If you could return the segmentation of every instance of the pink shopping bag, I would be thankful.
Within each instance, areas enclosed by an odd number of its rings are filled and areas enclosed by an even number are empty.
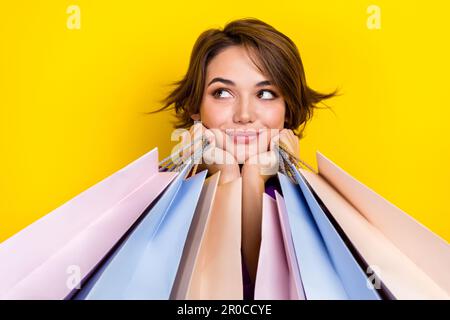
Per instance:
[[[176,172],[158,172],[158,152],[156,148],[149,152],[115,173],[91,187],[5,241],[0,246],[0,299],[63,299],[69,296],[90,273],[146,209],[168,185],[175,178]]]
[[[283,198],[275,191],[277,201],[265,193],[263,196],[262,225],[262,235],[255,286],[255,292],[254,296],[255,300],[291,300],[304,299],[303,291],[300,280],[298,268],[295,259],[295,255],[292,244],[289,244],[290,230],[286,224],[286,220],[280,215],[285,215],[285,208],[282,207],[283,212],[279,214],[279,207],[283,205]]]

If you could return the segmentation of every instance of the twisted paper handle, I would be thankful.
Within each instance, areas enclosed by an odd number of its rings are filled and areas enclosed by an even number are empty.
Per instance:
[[[192,164],[202,156],[203,150],[207,147],[209,143],[207,139],[203,137],[200,137],[195,139],[189,144],[176,151],[161,161],[159,163],[159,172],[166,172],[181,171],[188,162]],[[192,154],[186,157],[180,156],[178,155],[187,149],[188,149],[194,146],[194,145],[202,139],[202,148],[196,151]]]

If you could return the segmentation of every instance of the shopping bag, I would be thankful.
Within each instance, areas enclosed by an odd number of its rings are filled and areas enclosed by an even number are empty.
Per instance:
[[[193,274],[196,261],[200,251],[200,247],[205,235],[206,228],[209,222],[212,210],[220,176],[220,171],[219,171],[206,179],[189,231],[187,239],[184,247],[182,256],[175,281],[171,292],[170,299],[183,300],[187,298],[187,293]]]
[[[0,299],[63,299],[71,295],[83,279],[85,279],[100,261],[147,208],[177,175],[173,172],[158,172],[158,152],[155,148],[132,163],[91,187],[5,241],[0,246]]]
[[[367,300],[377,300],[381,299],[379,294],[371,281],[369,281],[368,276],[363,270],[333,225],[328,218],[320,205],[307,185],[303,177],[295,167],[292,167],[295,179],[299,185],[309,207],[312,215],[321,235],[328,252],[330,258],[347,294],[350,299]]]
[[[332,162],[318,151],[317,156],[319,174],[322,176],[338,191],[373,225],[378,229],[394,244],[446,291],[450,294],[450,278],[449,274],[450,266],[450,248],[448,242],[441,238],[407,214],[355,179]]]
[[[278,172],[278,176],[283,195],[292,236],[293,243],[297,261],[301,276],[303,288],[305,293],[306,299],[312,300],[321,299],[349,299],[341,280],[334,267],[320,233],[315,223],[307,202],[298,185],[293,182],[284,174]]]
[[[410,235],[411,243],[418,243],[412,239],[416,236],[423,238],[429,246],[429,250],[435,253],[427,255],[421,245],[420,249],[427,258],[433,257],[437,263],[447,263],[447,254],[444,246],[435,243],[436,238],[429,235],[425,229],[409,218],[402,212],[368,189],[336,167],[322,157],[320,161],[320,166],[330,180],[341,181],[345,187],[352,186],[346,190],[335,182],[341,188],[343,193],[347,192],[346,197],[355,199],[360,196],[360,200],[354,201],[365,210],[367,217],[362,214],[342,195],[335,189],[320,175],[301,169],[300,171],[311,187],[323,203],[368,266],[374,276],[393,298],[402,299],[449,299],[449,294],[440,286],[445,284],[445,280],[437,283],[425,270],[420,268],[407,254],[402,251],[402,244],[393,233],[396,227],[401,234],[401,228],[414,228],[418,233]],[[371,218],[378,222],[379,227],[392,236],[398,243],[394,243],[378,228],[376,223],[372,225]],[[434,279],[439,279],[441,273],[434,273]],[[356,193],[350,194],[351,187],[355,187]],[[368,202],[361,206],[361,201]],[[416,261],[421,261],[416,255]],[[428,263],[429,271],[432,265]],[[334,177],[333,173],[340,173]],[[422,265],[428,265],[422,261]],[[436,254],[436,250],[441,254]]]
[[[213,300],[218,299],[227,300],[231,299],[242,300],[243,296],[242,262],[241,255],[241,208],[242,186],[242,177],[218,186],[215,196],[212,211],[205,232],[195,264],[193,272],[186,296],[187,299],[206,299]]]
[[[114,253],[101,267],[81,290],[75,299],[99,300],[106,299],[169,299],[170,294],[179,264],[187,235],[206,175],[206,171],[201,172],[194,176],[184,180],[192,167],[190,164],[186,164],[177,177],[154,206]]]
[[[276,190],[275,194],[277,205],[277,209],[279,214],[279,218],[283,239],[288,265],[290,276],[290,295],[291,299],[305,300],[306,298],[301,278],[301,276],[297,260],[292,237],[291,228],[289,224],[289,220],[286,205],[284,199]]]
[[[254,300],[294,300],[299,299],[298,293],[294,282],[294,278],[291,274],[287,256],[287,249],[284,244],[281,225],[276,200],[264,192],[263,197],[262,213],[261,240],[255,285]]]

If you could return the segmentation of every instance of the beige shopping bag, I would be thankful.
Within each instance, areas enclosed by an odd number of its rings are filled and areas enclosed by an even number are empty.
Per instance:
[[[449,299],[448,285],[449,277],[445,274],[445,270],[450,270],[450,254],[448,244],[405,213],[353,178],[322,155],[318,153],[319,174],[300,169],[300,171],[355,248],[370,268],[367,273],[373,273],[396,299]]]
[[[200,251],[200,246],[205,235],[206,228],[210,218],[217,189],[220,175],[220,171],[206,179],[200,197],[190,228],[183,252],[183,254],[171,294],[171,299],[182,300],[187,298],[187,291],[192,278],[193,273],[196,261]]]
[[[215,195],[210,216],[207,222],[205,231],[195,263],[186,296],[187,299],[243,299],[243,286],[241,252],[241,208],[242,186],[242,177],[235,180],[218,186]]]

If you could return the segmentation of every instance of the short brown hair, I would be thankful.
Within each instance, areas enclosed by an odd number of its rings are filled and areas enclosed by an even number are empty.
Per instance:
[[[190,116],[198,113],[202,100],[206,74],[206,69],[210,60],[222,50],[228,47],[240,45],[244,47],[257,68],[264,74],[280,89],[286,104],[285,128],[292,129],[297,136],[301,137],[306,122],[312,118],[313,110],[321,100],[330,98],[336,95],[336,91],[325,94],[316,91],[307,86],[303,65],[298,49],[291,39],[268,24],[255,18],[245,18],[230,22],[222,29],[210,29],[203,32],[196,41],[191,54],[189,66],[186,74],[182,79],[173,83],[176,87],[161,101],[164,107],[148,113],[158,112],[168,108],[175,109],[177,121],[174,128],[189,128],[194,122]],[[251,52],[255,54],[257,59],[252,58]]]

